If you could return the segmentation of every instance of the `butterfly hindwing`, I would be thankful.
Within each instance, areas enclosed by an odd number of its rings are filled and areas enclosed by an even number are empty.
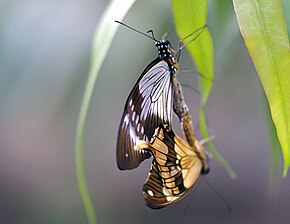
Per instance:
[[[156,130],[154,135],[150,143],[145,141],[140,141],[135,150],[145,149],[149,151],[154,157],[149,175],[143,189],[144,197],[148,206],[155,209],[162,208],[168,205],[179,201],[185,197],[196,182],[202,170],[203,166],[202,161],[196,152],[195,148],[188,146],[186,142],[175,134],[168,125],[160,125]]]
[[[119,129],[117,143],[117,166],[122,170],[135,168],[145,159],[150,157],[150,155],[147,151],[141,150],[137,151],[133,148],[139,140],[149,141],[154,133],[156,127],[163,123],[171,123],[172,117],[172,99],[173,97],[172,82],[173,75],[168,64],[165,60],[156,59],[149,65],[141,75],[130,94],[126,102]]]

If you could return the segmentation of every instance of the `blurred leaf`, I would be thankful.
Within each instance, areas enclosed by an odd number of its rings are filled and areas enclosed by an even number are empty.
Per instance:
[[[240,29],[251,57],[253,61],[267,97],[271,112],[272,117],[282,149],[284,158],[284,169],[283,176],[286,176],[288,168],[290,164],[290,73],[290,51],[288,35],[280,0],[234,0],[234,6]]]
[[[269,155],[270,163],[270,170],[269,175],[270,173],[269,180],[269,193],[273,194],[275,190],[276,191],[280,188],[281,184],[281,178],[279,174],[281,172],[282,164],[282,160],[281,149],[278,138],[275,126],[271,117],[271,114],[269,106],[265,95],[264,99],[266,110],[267,119],[268,121],[269,133],[270,153],[269,151],[270,157]]]
[[[199,73],[204,75],[208,78],[200,78],[201,100],[200,120],[201,132],[204,137],[208,137],[205,115],[206,113],[205,109],[205,105],[207,101],[211,91],[213,83],[214,78],[213,49],[213,45],[211,37],[208,29],[205,29],[199,37],[192,43],[186,46],[189,51],[191,56],[195,63]],[[176,28],[178,34],[181,39],[201,27],[208,23],[206,21],[207,13],[207,1],[203,0],[190,0],[184,1],[176,0],[172,0],[172,5]],[[228,172],[231,177],[235,177],[236,176],[229,164],[221,157],[213,145],[211,143],[209,149],[215,157],[217,161],[223,165]]]
[[[191,44],[187,45],[187,49],[189,50],[190,54],[196,65],[199,73],[205,75],[208,79],[200,78],[201,90],[201,101],[203,106],[206,103],[212,89],[214,72],[213,71],[213,46],[211,37],[208,29],[205,29],[199,37]],[[181,39],[208,23],[206,21],[207,9],[207,1],[201,0],[192,0],[186,1],[172,0],[173,11],[176,27],[177,32],[180,38]]]
[[[223,70],[224,68],[228,66],[229,62],[233,58],[230,52],[234,50],[235,48],[237,38],[236,38],[239,33],[237,22],[235,18],[235,13],[234,13],[232,0],[225,0],[221,1],[209,1],[208,19],[215,22],[208,24],[210,30],[213,37],[214,44],[215,64],[215,71]],[[217,76],[217,71],[216,74]]]
[[[75,142],[75,152],[76,166],[77,178],[80,192],[81,196],[86,212],[89,224],[93,224],[96,223],[96,217],[93,205],[91,200],[89,194],[86,182],[83,163],[83,143],[84,129],[89,108],[96,80],[102,64],[110,46],[114,36],[117,30],[118,26],[114,21],[117,20],[122,20],[135,1],[133,0],[122,0],[124,1],[113,0],[108,6],[103,15],[100,21],[96,30],[95,35],[93,42],[91,61],[91,65],[87,82],[80,110],[79,115],[77,126]]]
[[[288,0],[281,0],[282,6],[284,12],[286,23],[288,29],[288,33],[290,33],[290,10],[289,12],[290,6],[290,1]]]

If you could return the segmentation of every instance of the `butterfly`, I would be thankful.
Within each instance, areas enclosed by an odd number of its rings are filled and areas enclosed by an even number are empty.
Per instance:
[[[143,187],[143,192],[144,198],[148,206],[153,209],[159,209],[171,204],[178,202],[188,195],[189,191],[194,185],[201,174],[205,174],[208,172],[206,160],[203,159],[201,153],[206,154],[202,146],[196,138],[193,147],[188,145],[185,140],[174,134],[169,124],[161,124],[156,129],[153,137],[150,142],[140,140],[134,148],[135,151],[145,150],[154,156],[148,177]]]
[[[118,23],[146,36],[155,41],[155,45],[158,50],[158,57],[154,60],[144,69],[129,95],[126,101],[118,132],[117,143],[117,165],[120,170],[135,169],[142,161],[151,157],[151,154],[145,150],[134,150],[134,147],[140,139],[141,140],[150,141],[155,131],[156,127],[161,124],[172,124],[172,109],[175,102],[174,97],[174,85],[179,82],[175,79],[175,75],[178,70],[178,66],[177,62],[180,54],[180,50],[186,45],[180,46],[177,52],[173,50],[169,41],[167,40],[156,40],[152,31],[147,31],[152,33],[152,37],[146,34],[132,28],[123,23],[116,21]],[[190,36],[196,33],[198,37],[206,26],[205,25],[188,36]],[[189,43],[197,38],[193,38]]]

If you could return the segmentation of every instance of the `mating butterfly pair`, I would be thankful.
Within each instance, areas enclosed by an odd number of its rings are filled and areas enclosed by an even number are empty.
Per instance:
[[[172,48],[169,41],[165,40],[156,40],[151,30],[152,37],[146,34],[132,28],[120,22],[115,21],[154,40],[158,51],[158,57],[149,64],[142,73],[132,90],[126,102],[119,129],[117,143],[117,164],[120,170],[134,169],[144,160],[153,156],[152,166],[148,177],[143,189],[144,197],[148,206],[155,209],[164,207],[168,205],[176,202],[184,198],[195,183],[200,174],[209,172],[204,149],[194,135],[190,117],[188,114],[188,109],[183,97],[180,85],[175,76],[178,69],[177,61],[180,55],[180,51],[185,45],[179,47],[176,53]],[[191,146],[173,132],[171,128],[172,120],[172,109],[180,119],[183,128],[184,134]],[[187,43],[188,44],[199,36],[205,27],[204,26],[185,38],[197,33],[196,37]]]

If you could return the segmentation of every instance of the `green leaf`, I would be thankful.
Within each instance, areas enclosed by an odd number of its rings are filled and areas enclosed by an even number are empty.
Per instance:
[[[96,224],[96,217],[94,209],[93,204],[90,198],[89,193],[86,182],[83,160],[83,144],[84,130],[86,122],[88,111],[97,77],[104,59],[107,53],[112,41],[115,34],[118,28],[118,24],[113,21],[118,20],[122,20],[135,1],[133,0],[125,0],[121,1],[115,0],[109,4],[102,17],[100,21],[96,30],[92,49],[91,64],[87,82],[79,114],[76,133],[75,142],[75,153],[76,173],[80,192],[83,204],[86,211],[87,217],[90,224]]]
[[[288,0],[281,0],[282,6],[284,12],[286,23],[288,30],[288,34],[290,31],[290,10],[289,12],[290,5],[290,1]]]
[[[265,95],[265,97],[263,97],[264,101],[267,119],[269,130],[269,141],[270,145],[269,154],[270,154],[269,159],[270,168],[269,177],[268,190],[271,195],[276,192],[277,194],[279,189],[280,190],[281,186],[281,176],[278,174],[281,172],[282,164],[282,158],[281,149],[276,130],[275,126],[271,117],[270,109],[268,103]]]
[[[233,0],[237,18],[241,32],[260,79],[268,100],[272,117],[282,149],[284,158],[284,169],[283,176],[286,176],[288,168],[290,164],[290,51],[288,35],[280,0]]]
[[[187,49],[188,49],[195,63],[199,73],[205,75],[208,79],[200,78],[201,92],[201,102],[203,106],[206,103],[212,89],[214,72],[213,71],[213,45],[211,37],[207,28],[193,43],[187,45]],[[207,10],[207,1],[201,0],[188,0],[186,1],[172,0],[172,4],[177,33],[181,39],[201,27],[207,24],[206,20]]]
[[[202,33],[194,42],[186,46],[189,51],[192,58],[196,65],[197,69],[199,73],[205,75],[207,78],[200,77],[201,100],[200,121],[201,130],[203,137],[208,137],[207,127],[206,122],[205,115],[206,113],[205,106],[211,91],[213,83],[214,77],[213,49],[213,44],[212,39],[207,28]],[[201,27],[208,23],[206,21],[207,13],[207,0],[190,0],[184,1],[176,0],[172,0],[172,5],[176,28],[178,34],[181,39]],[[221,157],[213,145],[211,143],[209,149],[214,156],[215,156],[216,160],[222,164],[228,172],[230,176],[234,178],[236,176],[229,164]]]

